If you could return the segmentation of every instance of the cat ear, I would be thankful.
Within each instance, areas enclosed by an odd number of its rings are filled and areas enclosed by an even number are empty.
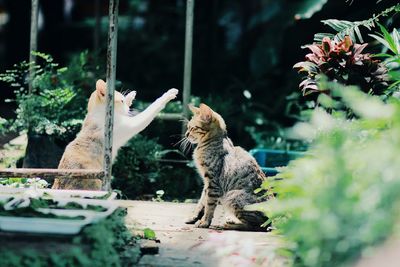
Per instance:
[[[200,111],[200,118],[203,122],[210,123],[212,120],[213,116],[213,112],[211,108],[206,105],[202,103],[201,103],[199,107]]]
[[[191,112],[196,115],[197,114],[199,114],[199,108],[196,107],[192,104],[188,104],[188,107]]]
[[[136,95],[136,91],[133,91],[131,92],[125,96],[125,102],[128,106],[129,108],[132,104],[133,100],[134,100]]]
[[[106,93],[106,84],[103,80],[99,79],[96,83],[96,89],[97,95],[101,98],[105,97]]]

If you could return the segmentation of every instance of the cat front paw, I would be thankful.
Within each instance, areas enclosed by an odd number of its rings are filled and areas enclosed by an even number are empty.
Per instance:
[[[196,216],[192,216],[194,217],[189,217],[189,218],[185,220],[185,224],[194,224],[198,221],[198,217]]]
[[[211,222],[203,220],[202,218],[201,220],[200,220],[195,223],[195,227],[200,228],[209,228],[209,227],[211,223]]]
[[[171,100],[175,99],[177,95],[179,92],[179,90],[174,88],[171,89],[169,89],[166,93],[165,92],[163,96],[169,100]]]

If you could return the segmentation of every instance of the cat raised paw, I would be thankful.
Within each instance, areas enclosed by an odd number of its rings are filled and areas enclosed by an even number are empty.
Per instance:
[[[166,93],[165,92],[163,96],[169,99],[170,100],[175,99],[177,95],[179,92],[179,90],[174,88],[171,89],[169,89]]]

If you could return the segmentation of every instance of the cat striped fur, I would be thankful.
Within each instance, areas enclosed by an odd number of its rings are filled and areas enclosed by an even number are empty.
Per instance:
[[[209,227],[212,221],[215,209],[219,201],[242,223],[240,224],[226,223],[224,228],[229,229],[243,229],[258,228],[267,221],[267,217],[261,212],[244,210],[246,205],[253,204],[265,200],[254,193],[255,189],[259,188],[266,177],[253,157],[246,151],[242,148],[234,145],[227,135],[226,126],[224,121],[220,115],[204,104],[201,104],[199,108],[190,105],[190,109],[193,113],[193,117],[188,123],[185,135],[186,140],[193,144],[197,144],[193,156],[196,167],[204,182],[204,186],[201,197],[195,210],[193,216],[188,219],[186,223],[190,224],[194,223],[196,227],[205,228]]]

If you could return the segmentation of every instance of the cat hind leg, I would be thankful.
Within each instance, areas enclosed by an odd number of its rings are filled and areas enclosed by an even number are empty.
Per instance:
[[[262,212],[258,211],[251,211],[245,210],[245,206],[252,204],[257,202],[257,197],[254,195],[243,190],[230,190],[226,195],[224,199],[224,206],[230,209],[235,216],[241,223],[225,223],[224,229],[233,230],[256,230],[261,231],[267,229],[260,226],[268,220],[268,219]]]

